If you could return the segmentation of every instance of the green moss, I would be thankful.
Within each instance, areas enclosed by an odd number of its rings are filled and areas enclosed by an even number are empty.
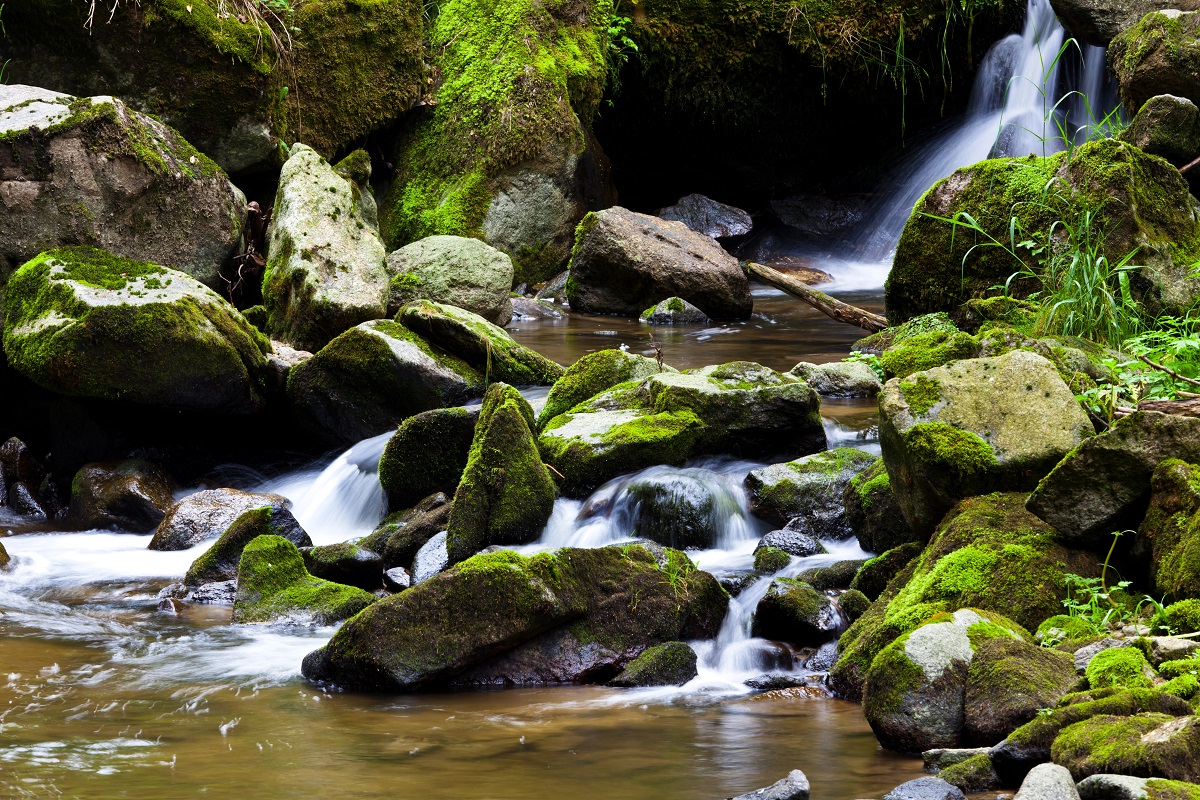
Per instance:
[[[914,458],[946,470],[958,478],[968,478],[983,474],[999,463],[990,445],[978,435],[941,422],[920,422],[904,433],[906,448]]]
[[[925,416],[941,398],[940,382],[923,375],[917,375],[913,381],[901,381],[900,388],[903,396],[914,416]]]
[[[1152,549],[1151,574],[1156,590],[1168,600],[1183,601],[1200,597],[1200,465],[1192,465],[1177,459],[1167,459],[1156,467],[1151,480],[1152,497],[1149,509],[1139,529],[1139,536],[1150,544]],[[1182,628],[1200,621],[1200,611],[1193,605],[1179,607],[1167,617],[1178,622]]]
[[[961,331],[949,333],[940,329],[912,336],[884,351],[880,358],[880,363],[888,377],[904,378],[917,372],[944,365],[955,360],[972,358],[979,354],[979,340]]]
[[[957,787],[962,791],[969,793],[996,790],[1001,784],[992,765],[991,759],[985,752],[971,757],[939,771],[937,777]]]
[[[538,418],[538,429],[542,431],[550,420],[605,391],[621,383],[642,378],[659,372],[660,368],[653,360],[640,356],[628,354],[618,349],[596,351],[584,356],[569,367],[551,388],[542,411]]]
[[[837,599],[839,605],[849,622],[853,622],[859,618],[865,613],[871,602],[862,592],[854,589],[849,589],[839,595]]]
[[[1162,677],[1171,679],[1186,675],[1200,675],[1200,655],[1193,655],[1192,657],[1184,659],[1180,659],[1164,662],[1159,666],[1159,673]]]
[[[869,692],[864,698],[864,712],[869,719],[878,719],[899,711],[906,696],[926,682],[924,671],[909,659],[902,646],[897,643],[886,648],[875,656],[871,664],[871,673],[887,676],[887,680],[872,686]]]
[[[1157,779],[1151,779],[1146,782],[1145,789],[1147,800],[1200,800],[1200,784],[1180,781]]]
[[[1151,682],[1145,673],[1148,667],[1145,657],[1136,647],[1104,649],[1090,660],[1085,672],[1089,685],[1093,688],[1119,687],[1124,688],[1150,688]]]
[[[1074,617],[1066,615],[1056,615],[1043,621],[1036,631],[1035,637],[1038,641],[1047,646],[1054,646],[1064,642],[1076,641],[1097,635],[1099,631],[1088,621],[1081,617]]]
[[[267,535],[257,537],[244,546],[238,568],[238,589],[234,606],[233,618],[235,622],[264,622],[293,617],[309,619],[317,624],[330,624],[351,617],[375,602],[376,598],[364,590],[327,581],[309,575],[300,552],[293,543],[279,536]]]
[[[774,573],[790,564],[792,558],[787,552],[775,547],[768,546],[757,549],[754,553],[754,569],[765,574]]]
[[[903,571],[922,551],[923,545],[916,542],[910,542],[891,549],[868,561],[861,567],[850,585],[852,589],[859,590],[872,600],[879,597],[892,579]]]
[[[402,422],[385,447],[379,463],[379,479],[387,497],[389,509],[402,509],[414,506],[424,498],[438,491],[452,493],[458,485],[467,464],[475,427],[475,416],[463,408],[429,410],[410,417]]]
[[[642,686],[682,685],[696,675],[697,656],[695,652],[685,642],[669,642],[648,648],[628,665],[625,669],[610,685],[635,687]]]
[[[1179,725],[1174,716],[1158,713],[1145,713],[1130,717],[1106,715],[1096,716],[1064,728],[1051,746],[1051,756],[1055,762],[1066,766],[1077,776],[1110,773],[1148,777],[1200,777],[1200,745],[1186,723],[1177,729],[1162,731],[1163,726]]]
[[[853,349],[857,351],[877,352],[881,353],[894,345],[898,345],[911,338],[925,333],[940,332],[949,337],[959,332],[959,330],[946,312],[937,312],[916,317],[896,326],[892,326],[855,342]]]
[[[269,506],[245,511],[223,532],[216,542],[192,563],[185,576],[184,583],[192,586],[210,582],[236,579],[239,558],[246,545],[260,535],[281,535],[280,529],[272,523],[272,510]]]

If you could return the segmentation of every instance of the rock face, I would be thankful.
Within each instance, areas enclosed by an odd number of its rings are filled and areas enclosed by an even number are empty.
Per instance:
[[[1194,102],[1200,100],[1200,80],[1197,76],[1197,65],[1200,61],[1200,48],[1196,44],[1196,32],[1200,25],[1199,4],[1192,0],[1183,0],[1164,10],[1163,4],[1154,4],[1158,8],[1147,8],[1145,15],[1114,38],[1108,53],[1109,63],[1117,79],[1118,91],[1126,109],[1131,115],[1137,113],[1152,97],[1169,94],[1185,98]]]
[[[918,541],[899,506],[882,458],[879,458],[867,469],[853,476],[846,485],[843,494],[846,521],[863,548],[871,552],[882,553],[909,542]]]
[[[306,570],[300,552],[292,542],[280,536],[264,535],[256,538],[245,545],[237,570],[237,591],[234,602],[233,621],[239,623],[253,623],[285,621],[303,624],[328,625],[352,617],[375,602],[375,596],[361,589],[334,583],[311,576]]]
[[[288,509],[265,506],[244,512],[226,529],[207,551],[194,561],[186,573],[184,580],[185,585],[191,586],[237,579],[239,561],[247,545],[259,536],[273,536],[282,537],[298,547],[312,547],[312,541]]]
[[[10,277],[6,289],[4,347],[10,365],[42,387],[67,395],[103,398],[185,410],[246,414],[264,407],[264,376],[269,342],[217,294],[184,273],[153,264],[128,260],[91,247],[57,249],[35,257]]]
[[[1072,225],[1087,211],[1094,211],[1093,228],[1106,232],[1101,253],[1115,263],[1136,250],[1136,261],[1144,267],[1137,272],[1132,288],[1150,313],[1183,313],[1200,294],[1200,277],[1190,275],[1189,267],[1200,255],[1200,223],[1185,180],[1173,166],[1124,142],[1108,139],[1077,147],[1069,162],[1063,152],[1047,158],[988,160],[959,170],[933,187],[915,207],[901,237],[885,291],[886,316],[894,324],[926,313],[955,310],[965,299],[987,293],[989,287],[1004,283],[1015,271],[1013,259],[999,248],[976,248],[964,264],[964,257],[973,245],[950,224],[933,217],[952,218],[961,211],[969,212],[988,233],[1005,242],[1014,212],[1025,231],[1045,233],[1056,219]],[[1195,99],[1186,93],[1163,88],[1152,91],[1131,107],[1135,112],[1148,97],[1168,92]],[[1049,202],[1042,202],[1042,188],[1055,181],[1060,190]],[[1018,293],[1034,287],[1017,287]]]
[[[721,203],[699,194],[691,194],[681,198],[676,204],[659,210],[656,214],[661,219],[680,222],[693,231],[715,239],[745,235],[751,232],[754,223],[750,215],[741,209]]]
[[[697,675],[697,656],[690,646],[683,642],[670,642],[649,648],[629,664],[609,685],[618,687],[677,686],[685,684]]]
[[[745,480],[750,493],[751,511],[770,522],[782,525],[798,517],[805,521],[808,532],[818,538],[844,539],[853,534],[846,520],[842,497],[847,483],[856,475],[872,465],[876,459],[866,452],[848,447],[815,454],[790,462],[752,470]]]
[[[309,679],[332,681],[340,686],[391,691],[432,688],[453,683],[518,683],[544,681],[588,682],[609,680],[647,647],[660,643],[714,635],[724,615],[727,597],[710,574],[697,571],[682,553],[667,550],[664,568],[646,548],[631,546],[626,548],[568,549],[523,558],[510,551],[480,554],[377,604],[343,626],[325,647],[306,656],[302,670]],[[636,611],[630,601],[637,595]]]
[[[322,157],[306,145],[296,145],[283,167],[269,230],[268,262],[261,289],[271,331],[284,341],[300,349],[316,351],[343,332],[364,321],[386,316],[389,278],[385,267],[386,253],[377,233],[363,219],[355,184],[337,174]]]
[[[1164,602],[1200,597],[1200,466],[1172,459],[1161,463],[1154,471],[1151,482],[1151,500],[1148,512],[1139,530],[1139,540],[1151,550],[1150,575],[1157,595],[1165,598]]]
[[[148,547],[152,550],[181,550],[188,549],[205,540],[218,538],[241,514],[252,509],[266,506],[276,510],[287,510],[291,502],[279,495],[252,494],[232,489],[216,489],[197,492],[185,498],[170,509],[158,526]]]
[[[810,453],[824,448],[825,442],[817,395],[801,381],[751,362],[735,362],[681,373],[656,373],[645,379],[619,384],[543,424],[539,444],[543,459],[565,477],[560,488],[572,496],[584,494],[616,476],[658,464],[680,464],[689,457],[707,453],[735,453],[745,456],[779,453]]]
[[[876,373],[864,363],[845,361],[818,365],[805,362],[798,363],[790,372],[806,382],[821,396],[841,398],[852,397],[875,397],[882,388],[882,383]]]
[[[1052,745],[1051,755],[1055,763],[1065,765],[1078,780],[1096,774],[1111,773],[1194,782],[1200,781],[1200,716],[1178,717],[1156,713],[1146,713],[1128,717],[1096,716],[1063,729]]]
[[[1019,350],[994,358],[966,360],[887,382],[881,400],[880,438],[885,465],[898,503],[915,535],[922,537],[932,530],[959,498],[998,488],[1009,491],[1030,490],[1067,453],[1093,433],[1091,424],[1051,362],[1035,354]]]
[[[1084,546],[1107,543],[1112,531],[1136,528],[1143,517],[1151,496],[1151,475],[1157,465],[1170,457],[1200,464],[1200,420],[1154,412],[1139,412],[1116,422],[1109,430],[1085,442],[1066,457],[1038,485],[1026,504],[1029,510],[1056,528],[1065,541]]]
[[[766,594],[756,608],[752,632],[754,636],[785,641],[804,647],[815,647],[834,638],[845,625],[836,605],[825,595],[806,583],[786,578],[777,578],[772,583]]]
[[[390,279],[389,313],[394,314],[407,303],[417,299],[426,299],[468,310],[499,326],[506,326],[514,314],[509,292],[513,284],[514,272],[512,262],[508,255],[477,239],[455,236],[431,236],[409,244],[388,254],[386,261]]]
[[[552,512],[556,491],[550,472],[542,462],[533,433],[534,415],[527,401],[513,388],[502,382],[490,386],[484,399],[465,468],[455,494],[447,530],[447,549],[452,564],[462,561],[490,544],[526,544],[536,539]]]
[[[677,372],[673,367],[660,365],[653,359],[611,348],[587,354],[565,370],[563,374],[552,386],[538,419],[538,430],[542,430],[549,421],[579,404],[623,382],[640,380],[662,372]]]
[[[148,533],[157,526],[174,503],[169,476],[158,466],[142,460],[126,460],[118,462],[89,463],[83,466],[75,475],[71,486],[70,522],[81,528],[114,528],[135,533]]]
[[[1177,166],[1182,166],[1193,160],[1200,151],[1200,109],[1189,99],[1172,95],[1160,95],[1151,98],[1142,106],[1127,129],[1122,132],[1120,138],[1153,155],[1161,156]]]
[[[423,499],[437,492],[453,492],[460,482],[467,460],[479,414],[463,408],[446,408],[422,412],[403,421],[388,442],[379,461],[379,477],[391,512],[414,507]]]
[[[218,271],[237,254],[246,213],[245,197],[216,165],[163,123],[136,112],[112,97],[76,98],[32,86],[0,85],[0,137],[7,143],[0,158],[0,190],[4,211],[4,235],[0,241],[0,273],[6,274],[43,251],[67,245],[93,245],[131,259],[171,266],[214,288],[220,283]]]
[[[737,261],[710,238],[694,232],[681,223],[669,222],[615,207],[588,215],[580,225],[571,263],[571,275],[567,285],[567,296],[572,308],[584,312],[637,316],[645,309],[665,298],[677,296],[695,305],[712,319],[746,319],[753,309],[748,280]]]
[[[1105,47],[1121,33],[1133,27],[1142,20],[1145,15],[1167,7],[1194,11],[1198,6],[1195,0],[1114,0],[1052,0],[1051,4],[1060,20],[1069,33],[1089,45]]]
[[[410,109],[427,84],[421,44],[423,31],[420,7],[379,0],[352,4],[320,2],[297,5],[286,14],[287,31],[272,18],[274,33],[291,37],[285,63],[270,44],[262,22],[255,26],[214,0],[123,5],[85,27],[88,9],[57,0],[49,4],[6,9],[11,79],[73,93],[118,95],[140,110],[161,117],[230,172],[276,167],[282,142],[289,144],[301,138],[328,157]]]

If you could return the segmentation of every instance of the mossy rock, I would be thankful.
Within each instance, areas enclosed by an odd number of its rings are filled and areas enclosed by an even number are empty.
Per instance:
[[[1179,600],[1200,598],[1200,466],[1175,459],[1168,459],[1159,464],[1152,473],[1150,506],[1138,531],[1139,546],[1150,550],[1150,574],[1156,594],[1171,602]]]
[[[1176,633],[1192,633],[1200,630],[1200,599],[1191,598],[1170,604],[1164,609],[1163,622]]]
[[[707,325],[710,321],[708,316],[701,310],[691,303],[678,297],[670,297],[643,311],[639,318],[642,323],[653,325]]]
[[[1133,117],[1154,97],[1166,94],[1194,100],[1200,99],[1200,82],[1197,78],[1197,71],[1200,67],[1200,51],[1195,44],[1197,30],[1200,25],[1200,16],[1193,5],[1186,2],[1178,4],[1182,12],[1165,11],[1162,6],[1144,9],[1146,13],[1113,38],[1108,58],[1118,84],[1118,91],[1126,111]]]
[[[383,586],[383,562],[380,555],[356,543],[344,542],[334,544],[312,547],[302,547],[301,551],[305,566],[309,573],[316,577],[336,583],[356,587],[369,592],[375,592]]]
[[[1079,682],[1071,655],[1021,640],[997,638],[981,643],[977,648],[967,672],[964,700],[964,741],[979,746],[990,746],[998,743],[1019,727],[1033,720],[1042,709],[1053,707]]]
[[[893,548],[869,560],[862,565],[850,583],[850,587],[860,591],[872,601],[881,596],[889,583],[923,551],[923,545],[916,542],[909,542]]]
[[[994,791],[1002,787],[988,755],[984,753],[975,755],[958,763],[942,769],[937,773],[937,777],[956,787],[965,793]]]
[[[843,624],[838,610],[829,597],[803,582],[787,578],[776,578],[755,610],[752,634],[760,637],[785,641],[801,646],[817,646],[836,637]]]
[[[283,145],[302,140],[328,157],[372,131],[383,127],[411,108],[426,86],[421,7],[396,0],[311,0],[280,13],[286,32],[267,14],[276,33],[289,37],[291,50],[282,57],[270,46],[263,23],[245,23],[216,0],[142,0],[84,26],[89,9],[67,0],[48,0],[9,7],[5,16],[11,60],[9,80],[84,94],[118,95],[143,112],[160,116],[230,172],[274,167]]]
[[[1143,266],[1134,279],[1134,291],[1149,313],[1186,313],[1200,294],[1200,278],[1187,274],[1200,255],[1200,227],[1186,181],[1169,163],[1113,138],[1087,143],[1071,152],[1051,156],[988,160],[959,170],[933,186],[917,204],[900,239],[884,293],[889,321],[903,321],[935,311],[952,311],[970,297],[981,296],[1026,267],[1037,270],[1037,263],[1018,264],[1002,247],[978,247],[978,240],[949,222],[961,212],[970,213],[990,236],[1007,241],[1010,221],[1015,215],[1025,231],[1045,233],[1056,220],[1072,228],[1083,214],[1094,213],[1093,229],[1106,232],[1101,250],[1114,263],[1137,250],[1136,261]],[[1037,282],[1014,281],[1010,288],[1018,297],[1039,287]]]
[[[11,560],[11,558],[4,547],[2,542],[0,542],[0,569],[7,567]]]
[[[1066,594],[1064,574],[1072,573],[1090,577],[1099,576],[1099,560],[1090,552],[1068,550],[1057,542],[1056,531],[1024,510],[1024,494],[998,494],[964,500],[947,516],[920,556],[898,575],[869,610],[838,640],[839,659],[830,674],[835,688],[848,697],[860,697],[864,677],[876,654],[896,639],[935,614],[969,606],[990,612],[1002,613],[1026,629],[1036,629],[1041,622],[1059,612]]]
[[[754,552],[754,569],[763,574],[769,574],[777,572],[790,564],[792,555],[777,547],[768,546],[756,548]]]
[[[848,588],[862,566],[866,563],[865,560],[843,560],[827,566],[813,567],[804,570],[797,574],[796,578],[809,584],[820,591]]]
[[[265,506],[242,512],[208,549],[190,565],[183,582],[189,586],[237,579],[238,575],[239,561],[248,544],[260,536],[274,536],[283,538],[297,547],[312,547],[311,539],[288,509]]]
[[[47,251],[28,262],[7,280],[5,303],[4,349],[9,364],[38,385],[61,394],[123,401],[182,410],[245,414],[264,408],[267,339],[251,327],[229,303],[187,274],[151,263],[132,261],[88,246]]]
[[[1150,154],[1162,157],[1178,167],[1184,166],[1200,152],[1200,110],[1192,100],[1172,94],[1163,94],[1151,97],[1140,107],[1129,126],[1121,133],[1119,138]]]
[[[663,371],[677,371],[670,366],[660,365],[653,359],[616,349],[607,349],[587,354],[565,370],[563,374],[552,386],[537,421],[539,433],[554,418],[605,391],[621,383],[640,380]]]
[[[1158,713],[1144,713],[1129,717],[1098,715],[1064,728],[1055,740],[1050,751],[1053,761],[1068,768],[1077,780],[1100,773],[1153,777],[1193,782],[1200,781],[1200,717],[1179,717]]]
[[[411,301],[425,299],[464,309],[479,315],[491,323],[503,327],[513,318],[513,308],[509,293],[513,283],[513,264],[508,255],[477,239],[455,236],[431,236],[411,243],[388,254],[387,265],[390,281],[389,313],[394,314]]]
[[[793,461],[752,470],[745,480],[750,496],[750,507],[754,514],[780,526],[797,517],[802,518],[816,538],[844,539],[853,534],[846,520],[843,493],[850,480],[875,463],[875,457],[861,450],[850,448],[839,448],[818,453]]]
[[[908,543],[919,543],[917,539],[899,507],[882,456],[866,469],[854,475],[846,485],[842,497],[846,521],[862,547],[867,551],[883,553]]]
[[[870,605],[871,601],[861,592],[855,589],[850,589],[838,595],[837,602],[848,622],[853,622],[862,616]]]
[[[1108,648],[1098,653],[1088,662],[1085,673],[1089,686],[1094,689],[1114,688],[1138,689],[1151,687],[1155,673],[1140,650],[1134,647]]]
[[[372,533],[360,541],[361,546],[382,555],[385,570],[398,566],[414,572],[414,560],[418,552],[437,534],[446,530],[452,505],[445,493],[439,492],[423,499],[411,509],[395,512],[386,516]]]
[[[385,493],[389,509],[393,511],[411,508],[427,497],[437,492],[452,493],[458,485],[465,469],[479,414],[463,408],[446,408],[421,412],[403,421],[388,441],[379,462],[379,479]]]
[[[1067,615],[1055,615],[1042,622],[1035,634],[1035,639],[1045,646],[1053,646],[1066,642],[1072,642],[1096,636],[1101,633],[1092,623],[1081,617],[1074,617]]]
[[[451,563],[456,563],[493,544],[526,544],[537,538],[552,513],[556,493],[555,484],[547,467],[543,464],[533,435],[534,415],[528,403],[512,386],[495,382],[486,393],[463,474],[455,494],[447,529],[447,547]]]
[[[699,470],[677,470],[666,468],[653,468],[621,481],[613,497],[621,497],[620,503],[634,505],[626,521],[629,535],[680,550],[691,549],[706,550],[717,546],[719,537],[729,522],[734,519],[746,520],[745,514],[734,495],[721,482],[712,480],[712,475]]]
[[[1029,491],[1069,452],[1093,434],[1093,427],[1051,362],[1033,353],[1017,350],[998,357],[965,360],[887,382],[880,401],[880,438],[883,458],[896,499],[916,537],[924,537],[959,499],[992,491]]]
[[[233,621],[239,623],[286,621],[328,625],[354,616],[375,602],[375,596],[359,588],[334,583],[311,576],[305,569],[303,558],[294,543],[280,536],[264,535],[251,540],[242,551],[237,573],[237,591],[234,604]]]
[[[940,333],[949,339],[960,330],[947,312],[942,311],[918,316],[910,319],[900,324],[891,326],[856,341],[852,347],[853,351],[880,355],[889,348],[899,346],[907,340],[927,333]]]
[[[690,646],[683,642],[669,642],[664,644],[650,647],[628,665],[609,685],[621,687],[676,686],[685,684],[697,675],[697,656]]]
[[[879,360],[888,378],[906,378],[914,373],[942,366],[956,360],[974,358],[979,354],[980,346],[978,339],[961,331],[950,333],[937,330],[908,337],[900,343],[894,344],[885,350]]]
[[[151,532],[160,523],[174,502],[170,477],[156,464],[140,459],[128,459],[116,462],[92,462],[81,467],[72,480],[69,520],[81,529],[110,528],[137,533]]]

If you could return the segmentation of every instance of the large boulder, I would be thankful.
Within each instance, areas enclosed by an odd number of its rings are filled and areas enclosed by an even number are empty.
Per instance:
[[[1200,295],[1200,276],[1192,275],[1190,267],[1200,256],[1200,219],[1186,181],[1170,163],[1113,138],[1080,145],[1069,157],[1064,152],[1044,158],[994,159],[963,168],[933,186],[916,206],[901,236],[884,295],[889,322],[902,322],[926,313],[955,310],[965,299],[986,294],[1023,268],[1001,247],[984,247],[947,221],[966,211],[997,241],[1008,241],[1010,221],[1015,217],[1026,232],[1046,234],[1055,222],[1074,228],[1084,214],[1092,214],[1091,230],[1104,232],[1099,253],[1115,263],[1136,251],[1135,262],[1143,267],[1132,274],[1132,289],[1150,313],[1185,313]],[[1035,282],[1015,282],[1011,287],[1016,294],[1035,291]],[[1038,267],[1028,255],[1030,268]]]
[[[697,233],[716,239],[720,238],[740,236],[750,233],[753,227],[753,221],[750,215],[743,210],[717,201],[700,194],[689,194],[679,199],[674,205],[660,209],[656,214],[661,219],[680,222]]]
[[[414,507],[423,499],[437,492],[453,492],[460,482],[467,462],[479,413],[456,407],[421,412],[403,421],[388,441],[379,462],[379,479],[386,496],[389,510],[394,512]]]
[[[76,474],[71,484],[70,521],[79,528],[113,528],[134,533],[146,533],[154,530],[174,503],[170,478],[159,466],[143,460],[133,459],[116,462],[100,462],[85,464]]]
[[[90,7],[65,0],[49,0],[33,4],[10,4],[5,12],[10,79],[77,94],[118,95],[140,110],[161,117],[230,172],[275,167],[284,145],[301,139],[328,157],[397,118],[411,107],[426,87],[421,7],[395,0],[369,0],[352,3],[316,0],[273,10],[248,6],[254,19],[217,0],[161,0],[112,6],[86,24]],[[279,36],[282,49],[272,43]]]
[[[1195,0],[1052,0],[1051,4],[1060,20],[1069,33],[1088,45],[1106,47],[1115,37],[1139,23],[1147,14],[1166,8],[1193,10],[1200,6]]]
[[[1200,47],[1196,42],[1196,33],[1200,26],[1200,5],[1194,0],[1182,0],[1168,4],[1155,4],[1157,8],[1147,8],[1145,15],[1114,38],[1108,52],[1109,64],[1117,80],[1119,93],[1126,110],[1132,115],[1138,112],[1152,96],[1170,94],[1200,103],[1200,79],[1197,74],[1200,63]]]
[[[997,744],[1016,729],[1034,719],[1042,709],[1054,706],[1078,683],[1073,659],[1069,654],[1037,645],[1022,639],[994,638],[983,642],[977,646],[966,676],[963,711],[963,738],[968,743],[984,746]]]
[[[1051,756],[1055,762],[1068,768],[1077,780],[1096,774],[1111,773],[1194,782],[1200,781],[1200,716],[1179,717],[1160,713],[1144,713],[1129,717],[1098,715],[1064,728],[1051,746]]]
[[[219,270],[238,254],[246,211],[245,197],[213,162],[161,121],[138,113],[112,97],[77,98],[32,86],[0,85],[0,137],[6,144],[0,156],[0,195],[3,199],[4,217],[0,242],[0,274],[6,274],[41,252],[66,245],[93,245],[131,259],[171,266],[214,288],[220,284]],[[17,24],[6,18],[13,33]]]
[[[751,635],[790,642],[803,647],[816,647],[827,641],[833,640],[845,625],[837,605],[825,594],[816,590],[809,584],[789,578],[776,578],[756,607]]]
[[[357,587],[371,592],[379,590],[384,583],[383,559],[380,555],[356,543],[344,542],[327,545],[300,548],[307,571],[314,576],[335,583]],[[402,577],[410,579],[407,570],[401,569]]]
[[[880,438],[883,458],[896,499],[915,536],[926,536],[959,499],[995,490],[1028,491],[1065,455],[1092,434],[1094,428],[1051,362],[1034,353],[1018,350],[999,357],[961,361],[887,382],[880,403]]]
[[[325,647],[306,656],[302,672],[311,679],[329,681],[344,687],[395,691],[434,688],[452,683],[596,682],[609,680],[650,645],[715,635],[725,614],[727,596],[711,575],[697,571],[684,554],[668,550],[662,567],[648,550],[637,545],[624,548],[568,549],[526,557],[507,551],[477,555],[399,594],[383,600],[342,627]]]
[[[248,544],[260,536],[275,536],[282,537],[298,547],[312,547],[312,541],[288,509],[268,506],[264,506],[241,513],[210,547],[192,563],[184,577],[184,584],[190,586],[238,579],[238,565],[244,550]]]
[[[851,448],[839,448],[810,455],[794,461],[766,466],[749,472],[745,480],[750,496],[750,507],[754,514],[773,523],[783,525],[798,517],[805,521],[808,532],[819,538],[845,539],[853,533],[846,519],[843,495],[846,486],[852,478],[872,466],[876,459],[864,451]]]
[[[538,282],[556,273],[569,255],[575,225],[587,211],[614,203],[606,158],[590,134],[590,123],[600,103],[608,73],[609,13],[591,0],[569,8],[518,1],[447,0],[439,5],[428,32],[433,80],[422,106],[407,118],[391,160],[397,167],[396,178],[381,204],[381,224],[388,246],[394,248],[428,236],[440,234],[482,238],[514,257],[517,282]]]
[[[847,523],[863,548],[869,552],[883,553],[910,542],[921,541],[913,532],[899,506],[882,457],[879,457],[865,470],[854,475],[845,486],[842,497]]]
[[[306,570],[302,556],[295,544],[283,537],[274,535],[261,535],[246,544],[237,566],[237,585],[232,620],[237,623],[262,623],[283,621],[302,624],[330,625],[352,617],[375,602],[375,596],[363,589],[330,582],[310,575]]]
[[[1120,138],[1153,155],[1161,156],[1180,168],[1193,160],[1200,152],[1200,110],[1192,100],[1167,94],[1152,97],[1142,106],[1128,127],[1121,133]]]
[[[691,230],[682,223],[663,220],[615,207],[587,216],[580,225],[571,262],[571,274],[567,286],[567,296],[572,308],[580,311],[637,316],[645,309],[663,299],[677,296],[691,303],[713,319],[743,319],[749,317],[752,307],[748,280],[737,260],[710,238]]]
[[[355,184],[337,173],[317,152],[307,146],[297,144],[283,167],[269,228],[268,259],[261,290],[271,332],[284,341],[300,349],[316,351],[343,332],[364,321],[382,318],[386,315],[389,286],[383,242],[363,218]]]
[[[183,410],[246,414],[264,407],[267,341],[228,302],[187,274],[150,263],[134,261],[86,246],[48,251],[26,263],[7,281],[5,305],[4,348],[9,364],[38,385],[62,394],[117,400]]]
[[[186,497],[171,508],[157,527],[147,549],[167,551],[188,549],[206,540],[218,538],[245,512],[255,508],[268,507],[275,511],[283,511],[290,508],[290,501],[279,495],[248,493],[233,489],[224,488],[200,491]]]
[[[1151,496],[1151,477],[1156,465],[1169,458],[1179,458],[1191,463],[1200,463],[1200,419],[1146,411],[1133,414],[1116,422],[1109,430],[1086,441],[1067,456],[1037,486],[1026,504],[1029,510],[1056,528],[1065,541],[1078,546],[1106,545],[1113,531],[1136,528],[1145,515]]]
[[[1151,481],[1151,500],[1148,512],[1138,532],[1142,545],[1150,550],[1150,575],[1157,597],[1164,598],[1163,603],[1200,597],[1200,466],[1170,458],[1154,470]]]
[[[599,394],[623,382],[644,379],[661,372],[677,372],[673,367],[657,363],[654,359],[616,349],[607,349],[587,354],[565,370],[563,374],[552,386],[537,420],[539,431],[552,419]]]
[[[556,492],[554,482],[549,470],[541,460],[533,433],[534,415],[528,402],[513,387],[496,382],[486,392],[462,477],[455,494],[447,530],[447,547],[451,563],[458,563],[489,545],[526,544],[537,538],[552,513]]]
[[[543,458],[563,476],[562,489],[571,496],[584,494],[616,476],[658,464],[678,465],[692,456],[728,452],[746,457],[781,453],[800,455],[825,449],[825,437],[817,394],[802,381],[751,362],[733,362],[680,373],[664,372],[616,386],[543,423],[539,443]]]
[[[386,261],[390,279],[390,292],[388,311],[393,314],[406,304],[417,299],[426,299],[468,310],[501,327],[506,326],[513,316],[513,307],[509,296],[514,274],[511,257],[477,239],[464,237],[439,235],[418,240],[388,254]]]

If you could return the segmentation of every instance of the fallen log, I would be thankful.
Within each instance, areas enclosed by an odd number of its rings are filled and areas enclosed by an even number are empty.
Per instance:
[[[749,261],[745,267],[750,275],[805,302],[835,320],[861,328],[871,333],[879,332],[888,326],[887,320],[882,316],[856,307],[838,300],[787,275],[764,265]]]
[[[1200,398],[1156,401],[1144,401],[1139,403],[1137,408],[1141,411],[1154,411],[1169,414],[1192,417],[1200,417]]]

